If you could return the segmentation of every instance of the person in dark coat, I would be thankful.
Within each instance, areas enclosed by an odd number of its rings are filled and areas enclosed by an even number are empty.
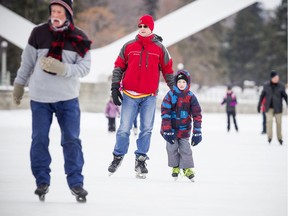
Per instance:
[[[221,104],[222,105],[226,104],[227,122],[227,130],[229,133],[230,129],[230,118],[232,117],[234,124],[236,132],[237,130],[238,132],[238,127],[236,119],[236,111],[237,99],[235,94],[233,93],[231,85],[227,87],[227,92]]]
[[[280,82],[280,78],[277,72],[275,71],[271,71],[270,76],[270,81],[269,81],[264,84],[262,92],[261,92],[257,108],[257,110],[260,114],[261,107],[261,103],[264,97],[265,99],[266,97],[265,107],[267,126],[267,128],[268,142],[271,143],[273,135],[273,117],[275,117],[276,123],[277,137],[280,144],[281,146],[283,142],[282,133],[282,117],[283,107],[282,100],[284,99],[287,105],[287,93],[286,93],[284,84]]]

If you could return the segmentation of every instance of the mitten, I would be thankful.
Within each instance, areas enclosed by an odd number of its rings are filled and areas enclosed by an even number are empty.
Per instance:
[[[23,99],[24,91],[24,85],[19,84],[15,83],[14,82],[13,96],[14,102],[16,105],[20,105],[21,101],[22,97]]]
[[[163,137],[168,143],[173,144],[175,143],[175,138],[176,138],[173,130],[169,130],[171,131],[164,131],[162,135]]]
[[[113,100],[113,102],[115,105],[119,106],[123,103],[120,102],[123,100],[123,97],[119,90],[120,86],[120,84],[116,83],[112,83],[111,91],[111,95]]]
[[[59,60],[49,56],[50,57],[42,57],[42,59],[40,61],[40,65],[43,70],[54,74],[57,75],[64,76],[66,72],[65,70],[66,68],[65,64],[59,61]]]
[[[198,145],[202,140],[202,137],[201,128],[194,128],[192,137],[191,141],[191,145],[194,146]]]

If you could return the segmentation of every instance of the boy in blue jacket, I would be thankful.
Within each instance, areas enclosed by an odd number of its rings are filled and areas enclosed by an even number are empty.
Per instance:
[[[168,166],[172,168],[172,177],[177,179],[181,169],[182,169],[185,176],[192,181],[194,177],[194,173],[192,169],[194,167],[194,163],[192,154],[192,150],[190,146],[189,140],[192,128],[192,122],[193,124],[193,132],[191,142],[191,146],[196,146],[201,142],[202,138],[201,128],[202,120],[201,108],[197,99],[193,92],[190,91],[190,74],[185,70],[179,70],[176,74],[173,89],[168,92],[163,100],[161,107],[161,113],[162,121],[160,133],[167,142],[166,144],[166,148],[168,156]]]

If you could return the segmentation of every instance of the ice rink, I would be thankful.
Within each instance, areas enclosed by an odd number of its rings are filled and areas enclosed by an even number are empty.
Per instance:
[[[239,133],[235,132],[234,127],[228,134],[226,130],[226,113],[203,113],[203,142],[193,148],[195,167],[195,183],[191,183],[187,178],[180,178],[175,182],[171,176],[171,170],[167,165],[167,158],[164,140],[159,133],[161,120],[159,111],[156,115],[155,124],[153,132],[148,164],[149,174],[145,180],[135,178],[134,167],[134,154],[136,137],[131,133],[130,148],[121,166],[115,174],[109,177],[107,168],[112,159],[112,152],[115,142],[115,135],[107,132],[107,120],[103,113],[82,113],[81,136],[85,161],[84,171],[85,181],[84,187],[89,191],[86,204],[77,203],[74,196],[69,191],[64,173],[62,150],[60,144],[60,135],[58,125],[55,117],[50,133],[50,150],[52,157],[51,187],[44,203],[40,202],[34,193],[35,183],[30,168],[29,152],[31,140],[31,115],[30,110],[1,110],[0,118],[0,216],[17,216],[21,215],[38,216],[54,215],[69,216],[77,215],[118,216],[146,216],[150,215],[177,216],[278,216],[287,216],[287,116],[283,116],[283,133],[284,145],[280,146],[277,140],[275,128],[272,143],[268,144],[266,135],[261,135],[262,116],[258,114],[237,114]]]

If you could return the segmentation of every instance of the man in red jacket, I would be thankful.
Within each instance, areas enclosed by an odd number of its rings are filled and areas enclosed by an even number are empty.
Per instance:
[[[154,25],[154,21],[152,16],[146,14],[138,19],[138,26],[139,32],[136,38],[124,44],[115,62],[112,78],[111,93],[114,103],[119,106],[122,104],[120,124],[116,134],[116,143],[113,152],[113,160],[108,169],[111,175],[115,172],[120,165],[124,156],[128,152],[130,131],[134,120],[139,110],[140,120],[140,133],[137,142],[137,149],[135,152],[135,170],[138,177],[145,178],[148,171],[146,167],[147,153],[149,150],[154,121],[156,106],[156,97],[158,90],[161,70],[164,79],[171,90],[173,87],[173,77],[172,60],[166,48],[163,46],[161,37],[153,33]],[[123,92],[123,96],[120,91],[120,84],[122,84],[121,88]]]

